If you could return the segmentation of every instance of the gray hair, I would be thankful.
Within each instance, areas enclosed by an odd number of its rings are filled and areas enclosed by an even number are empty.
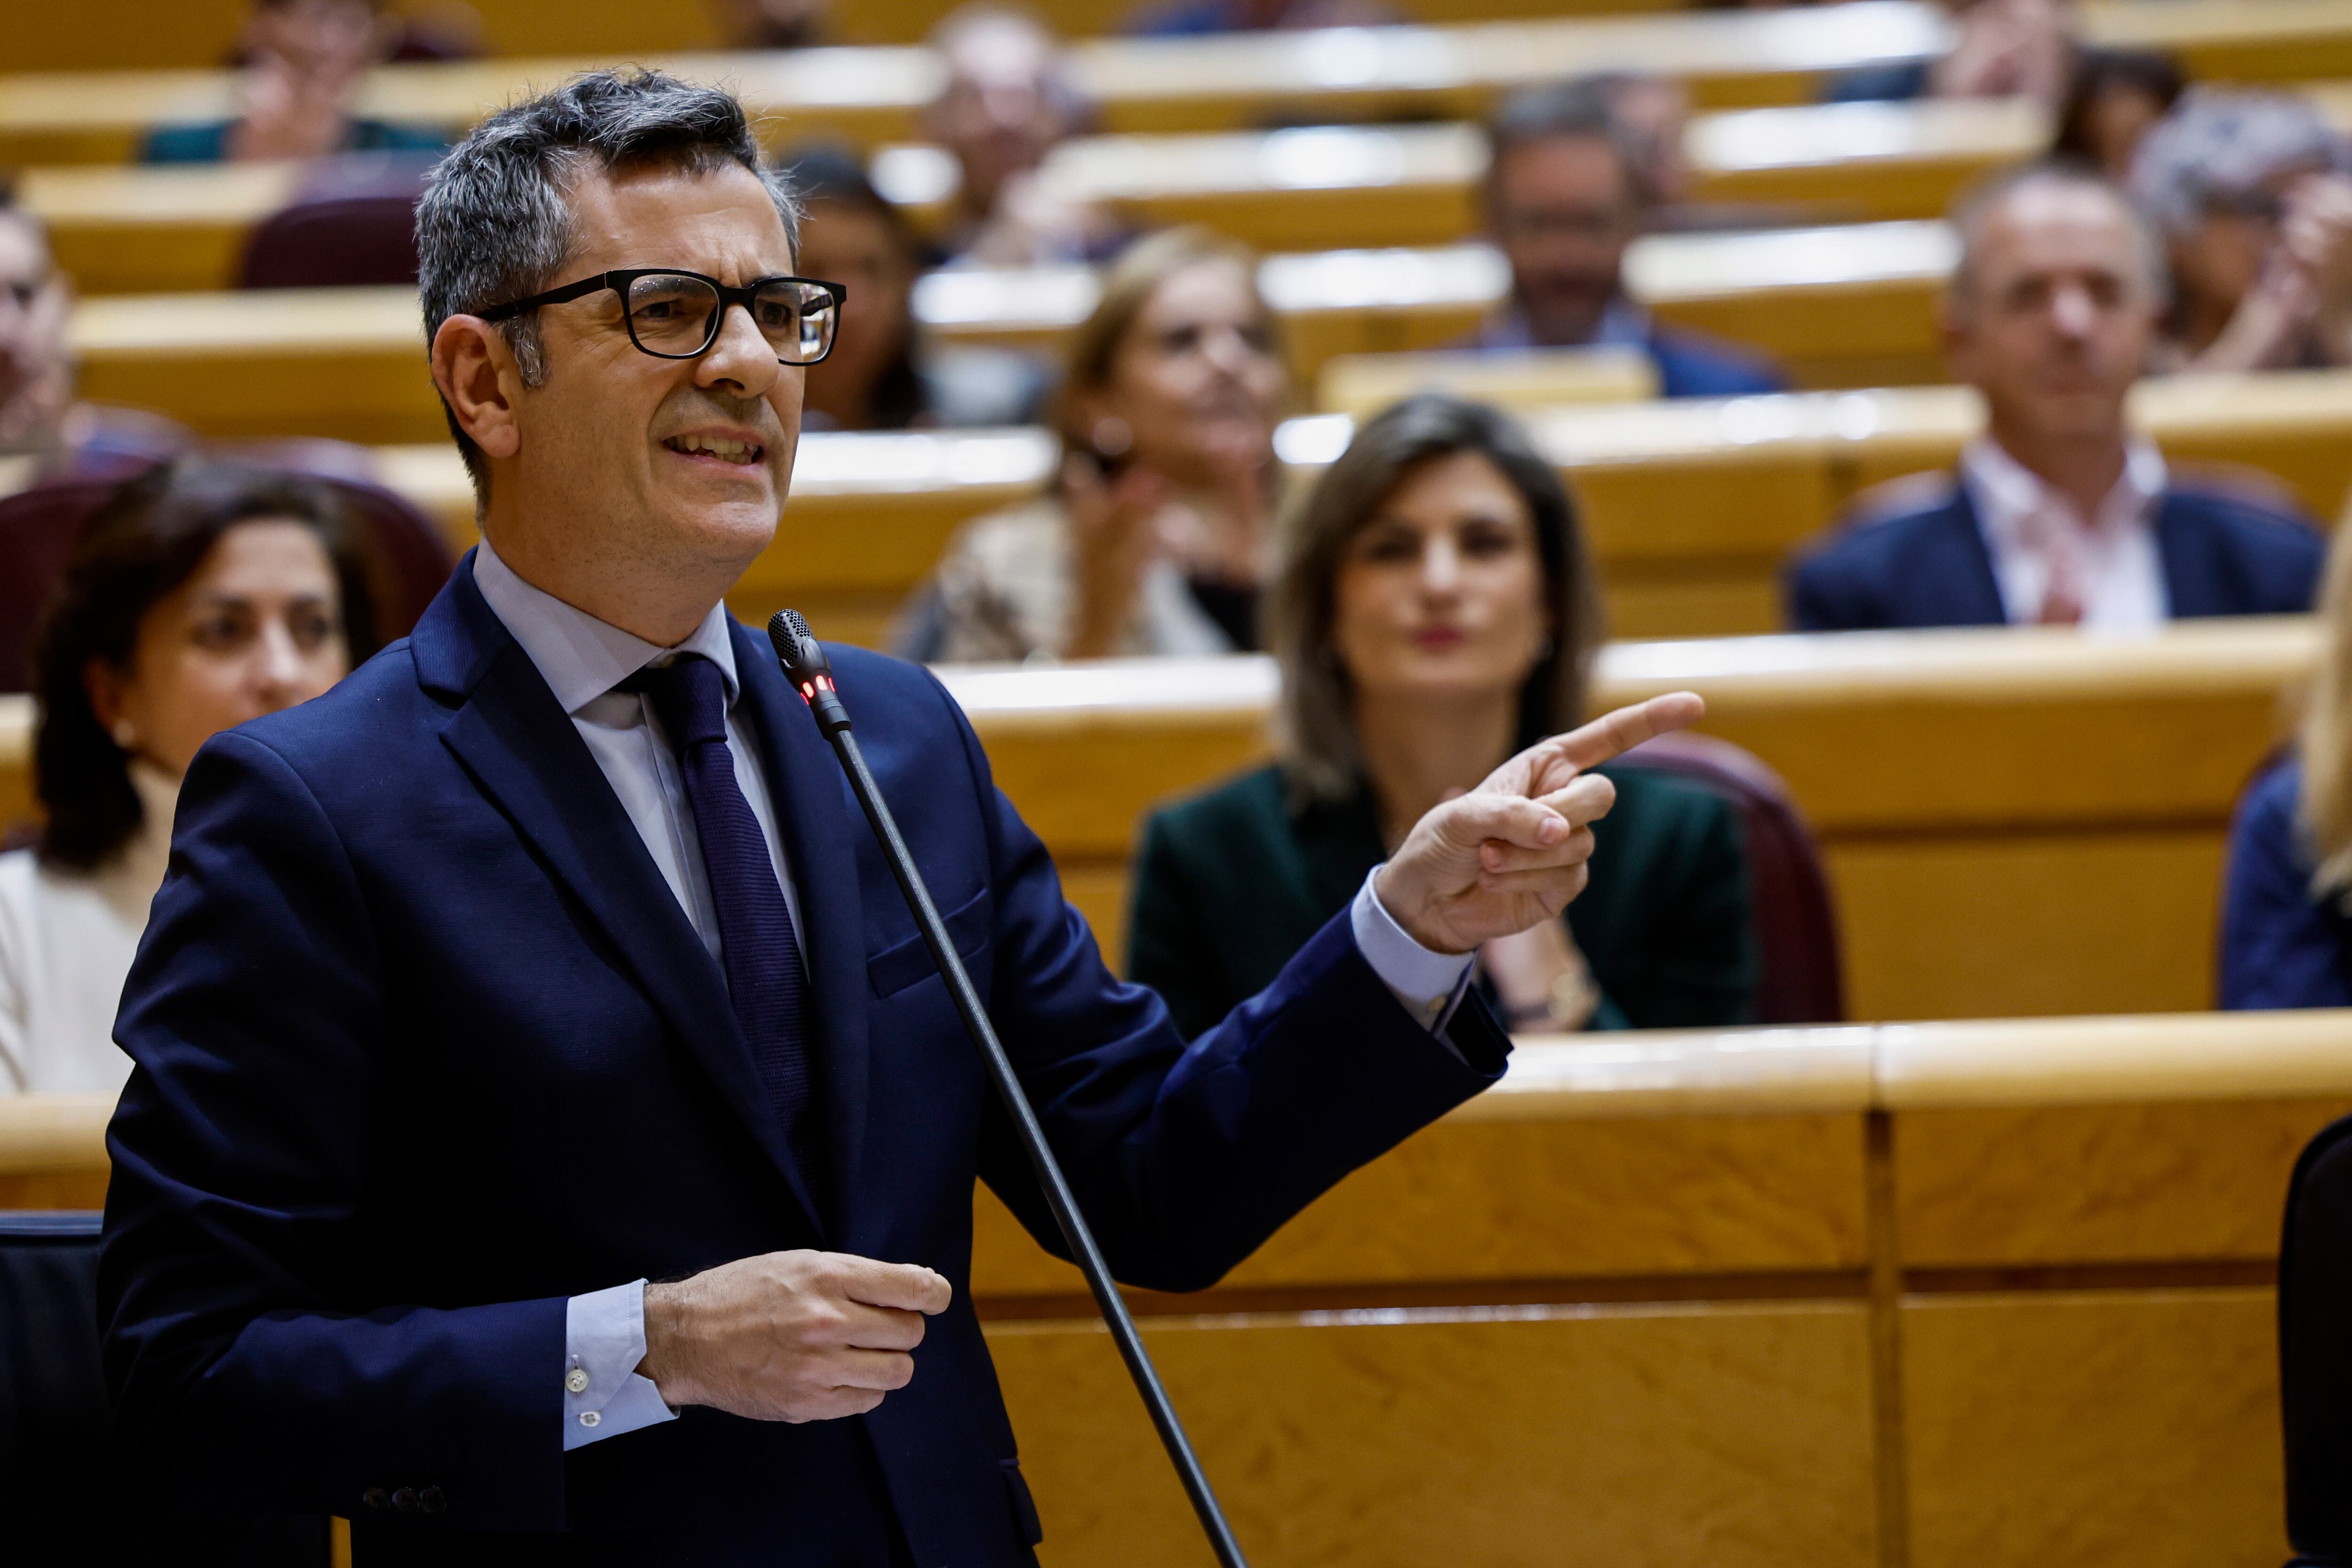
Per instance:
[[[530,296],[554,286],[576,243],[569,192],[581,173],[667,163],[706,175],[736,164],[755,174],[770,192],[796,254],[799,211],[786,175],[764,166],[745,110],[733,95],[653,70],[605,71],[581,74],[560,88],[504,109],[483,121],[437,163],[417,209],[416,228],[424,323],[428,342],[444,320]],[[499,323],[527,386],[540,385],[547,372],[535,316],[527,313]],[[488,464],[444,403],[451,431],[481,499],[487,500]]]
[[[1552,643],[1520,687],[1517,743],[1522,746],[1580,723],[1592,665],[1605,631],[1598,588],[1574,506],[1555,468],[1516,421],[1496,408],[1447,393],[1412,395],[1367,423],[1283,522],[1265,614],[1265,638],[1282,673],[1276,730],[1291,793],[1302,799],[1342,799],[1359,785],[1363,763],[1355,725],[1350,681],[1336,648],[1337,579],[1346,549],[1414,469],[1432,460],[1468,451],[1487,458],[1518,494],[1529,511],[1544,571]]]
[[[2186,235],[2201,224],[2212,204],[2257,191],[2273,177],[2299,169],[2340,170],[2346,165],[2344,144],[2312,104],[2301,97],[2275,92],[2229,92],[2193,89],[2146,135],[2136,153],[2129,183],[2141,209],[2169,236]]]
[[[1961,247],[1948,287],[1949,298],[1965,311],[1971,295],[1978,250],[1986,219],[2015,193],[2037,184],[2072,185],[2095,190],[2110,198],[2126,221],[2148,284],[2160,301],[2170,290],[2162,247],[2146,217],[2126,195],[2090,165],[2070,157],[2059,156],[2029,161],[2001,168],[1969,185],[1954,203],[1948,216]]]

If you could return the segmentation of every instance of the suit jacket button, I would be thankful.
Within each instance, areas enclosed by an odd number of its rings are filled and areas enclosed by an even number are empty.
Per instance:
[[[447,1506],[445,1493],[436,1486],[424,1488],[418,1494],[418,1503],[424,1512],[429,1514],[442,1513]]]
[[[366,1489],[362,1495],[362,1501],[367,1508],[373,1510],[383,1510],[390,1505],[389,1496],[384,1489],[378,1487]]]
[[[403,1512],[412,1512],[416,1510],[419,1505],[417,1493],[415,1489],[404,1487],[393,1491],[391,1500],[395,1510]]]

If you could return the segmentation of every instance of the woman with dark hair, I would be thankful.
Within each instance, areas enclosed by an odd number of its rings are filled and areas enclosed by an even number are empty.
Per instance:
[[[897,207],[877,192],[854,157],[821,147],[790,160],[793,185],[804,206],[797,264],[802,274],[844,283],[847,289],[835,345],[824,360],[808,370],[803,407],[803,430],[889,430],[922,427],[1017,425],[1033,422],[1049,389],[1050,374],[1035,358],[1011,351],[983,348],[925,349],[910,306],[924,248]]]
[[[110,1038],[121,990],[165,868],[179,782],[198,749],[213,733],[324,692],[372,648],[373,609],[365,572],[334,493],[310,479],[186,459],[128,480],[82,530],[36,640],[34,680],[42,715],[35,752],[36,788],[46,815],[37,847],[0,855],[0,1092],[114,1090],[131,1066]]]
[[[1520,747],[1580,723],[1602,620],[1573,508],[1553,468],[1505,415],[1451,395],[1430,393],[1397,405],[1363,427],[1284,527],[1267,607],[1268,636],[1281,672],[1280,761],[1157,814],[1147,823],[1133,889],[1127,977],[1159,991],[1188,1035],[1209,1026],[1264,984],[1354,893],[1424,810],[1475,784]],[[1482,949],[1478,968],[1514,1027],[1549,1029],[1731,1025],[1750,1016],[1759,965],[1738,821],[1727,801],[1664,773],[1623,765],[1604,769],[1618,788],[1615,808],[1598,824],[1588,886],[1562,919]]]
[[[2084,163],[2120,187],[2128,178],[2139,142],[2171,109],[2185,90],[2185,79],[2168,57],[2149,49],[2093,47],[2079,51],[2066,97],[2060,111],[2051,154]]]

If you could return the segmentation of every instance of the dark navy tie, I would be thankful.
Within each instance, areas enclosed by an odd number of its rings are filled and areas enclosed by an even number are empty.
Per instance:
[[[760,825],[739,784],[727,742],[724,677],[718,667],[701,655],[685,654],[665,666],[644,668],[622,686],[646,694],[678,759],[719,922],[723,964],[732,1005],[784,1132],[798,1155],[806,1148],[802,1127],[811,1091],[806,987],[793,919]],[[813,1183],[818,1174],[803,1157],[803,1174]]]

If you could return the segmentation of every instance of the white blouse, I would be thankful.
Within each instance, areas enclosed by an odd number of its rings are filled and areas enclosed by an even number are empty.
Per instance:
[[[111,1038],[123,985],[167,863],[177,783],[142,760],[133,760],[129,772],[144,810],[142,825],[127,844],[94,872],[42,866],[31,849],[0,855],[0,1093],[120,1091],[132,1063]]]

